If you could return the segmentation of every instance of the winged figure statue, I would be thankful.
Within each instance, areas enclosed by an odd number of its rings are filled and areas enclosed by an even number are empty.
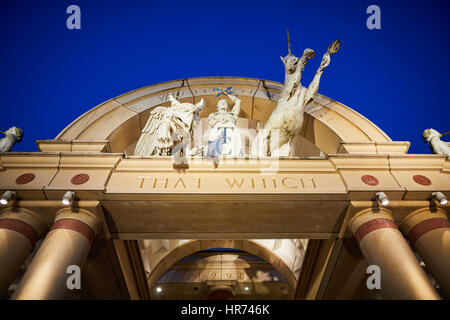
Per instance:
[[[174,146],[174,141],[179,141],[184,144],[186,139],[191,137],[194,123],[199,120],[199,114],[203,111],[204,105],[203,98],[198,104],[184,103],[180,102],[171,95],[168,96],[171,103],[171,107],[157,107],[151,111],[148,121],[142,131],[136,146],[134,154],[144,156],[167,156],[172,154],[172,150]]]

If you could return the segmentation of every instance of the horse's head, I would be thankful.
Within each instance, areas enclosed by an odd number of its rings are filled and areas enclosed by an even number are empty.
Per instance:
[[[309,59],[313,58],[315,56],[315,52],[311,49],[307,48],[308,49],[305,49],[301,58],[299,58],[293,55],[289,52],[289,54],[285,57],[280,57],[285,67],[286,72],[289,74],[293,74],[297,69],[297,67],[300,67],[302,71],[304,70],[305,66]]]
[[[298,66],[300,65],[302,72],[304,68],[309,59],[314,57],[315,56],[315,52],[311,49],[305,49],[301,58],[296,57],[296,56],[291,53],[291,46],[290,41],[289,30],[287,30],[288,44],[288,55],[284,58],[280,56],[281,59],[285,67],[285,69],[288,74],[292,74],[296,71]]]
[[[291,54],[289,54],[284,58],[280,56],[280,58],[283,63],[285,67],[286,72],[290,74],[293,74],[296,70],[298,63],[300,60],[299,58]]]

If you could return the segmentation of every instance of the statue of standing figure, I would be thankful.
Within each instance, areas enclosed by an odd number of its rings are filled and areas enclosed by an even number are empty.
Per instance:
[[[446,134],[450,133],[450,132],[445,133],[441,134],[436,130],[430,128],[425,130],[424,131],[422,135],[423,138],[425,142],[429,145],[432,152],[436,154],[442,154],[450,156],[450,142],[446,142],[441,140],[441,137]]]
[[[4,133],[5,137],[1,139],[0,140],[0,152],[9,152],[17,142],[21,142],[24,134],[22,129],[16,127],[12,127],[5,131],[6,132],[0,131],[0,133]]]
[[[232,95],[231,89],[230,87],[224,90],[218,89],[222,92],[218,96],[222,94],[228,97],[234,104],[232,111],[228,111],[229,106],[226,99],[222,99],[218,101],[217,106],[218,111],[209,115],[208,119],[211,130],[208,141],[208,151],[207,155],[210,157],[226,156],[227,157],[234,157],[242,155],[242,143],[240,134],[236,124],[237,119],[240,112],[240,108],[241,100],[236,96]]]
[[[257,153],[261,156],[289,156],[290,152],[290,145],[292,137],[300,132],[303,124],[305,106],[313,100],[313,96],[317,93],[321,77],[325,68],[329,66],[330,62],[330,56],[338,51],[340,47],[340,41],[336,40],[330,45],[327,51],[323,56],[321,63],[313,79],[308,88],[303,87],[300,82],[303,71],[309,59],[315,57],[315,52],[311,49],[305,49],[301,58],[297,57],[291,53],[291,49],[288,31],[288,45],[289,51],[286,57],[280,57],[285,67],[285,82],[279,99],[273,112],[258,136],[257,142],[255,145],[258,149]]]

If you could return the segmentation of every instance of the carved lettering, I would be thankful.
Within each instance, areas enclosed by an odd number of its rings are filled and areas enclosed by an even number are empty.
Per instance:
[[[290,185],[290,186],[286,184],[286,181],[289,179],[294,180],[294,184],[295,182],[295,180],[291,177],[286,177],[282,179],[281,182],[283,186],[289,189],[295,189],[299,188],[295,185]]]
[[[229,188],[235,190],[260,190],[264,189],[273,190],[290,190],[313,189],[318,189],[316,179],[312,178],[301,178],[297,176],[281,176],[263,177],[259,176],[241,177],[234,177],[224,178]],[[148,188],[157,190],[172,189],[183,189],[188,190],[209,191],[213,182],[209,181],[207,177],[193,177],[189,178],[182,176],[159,177],[153,176],[139,176],[138,181],[139,189],[143,189]],[[270,183],[267,179],[272,180]],[[150,179],[150,183],[146,181]],[[222,187],[226,188],[226,185]]]
[[[154,180],[153,189],[155,189],[158,182],[158,180],[155,176]],[[164,188],[166,189],[168,185],[168,178],[166,178],[165,181]]]
[[[185,190],[186,186],[182,178],[179,178],[177,182],[176,183],[173,188],[176,189],[176,188],[181,181],[181,183],[182,185]]]
[[[243,183],[245,178],[242,178],[241,182],[240,183],[235,179],[237,178],[233,178],[233,183],[230,182],[228,178],[226,178],[226,180],[228,183],[231,189],[232,188],[233,188],[235,184],[238,185],[238,188],[242,188],[241,187]]]
[[[303,180],[301,177],[300,181],[303,189],[305,189],[305,185]]]

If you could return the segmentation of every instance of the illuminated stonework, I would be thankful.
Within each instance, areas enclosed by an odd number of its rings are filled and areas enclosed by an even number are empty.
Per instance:
[[[112,99],[92,109],[67,126],[54,140],[37,140],[39,152],[0,154],[0,192],[15,191],[17,196],[2,207],[0,218],[0,260],[0,294],[15,299],[97,298],[128,299],[161,298],[156,291],[157,286],[164,293],[164,283],[169,283],[171,272],[189,264],[185,257],[202,255],[208,249],[229,248],[244,252],[233,268],[223,249],[208,251],[207,270],[215,270],[210,275],[202,272],[202,262],[193,263],[189,275],[200,274],[177,285],[182,299],[181,287],[187,288],[200,299],[222,292],[247,294],[244,287],[263,286],[265,294],[253,298],[326,299],[376,299],[381,297],[404,299],[433,299],[449,297],[450,242],[448,221],[449,207],[432,200],[431,193],[439,191],[450,198],[450,161],[446,155],[407,155],[409,142],[393,141],[379,128],[360,114],[338,102],[319,94],[305,108],[305,118],[300,133],[292,138],[289,157],[252,157],[249,148],[256,129],[263,127],[275,106],[282,87],[279,83],[256,79],[219,77],[172,81],[141,88]],[[136,144],[152,110],[157,106],[169,106],[169,93],[182,102],[197,103],[204,98],[205,106],[197,130],[202,130],[200,145],[208,144],[209,130],[208,115],[217,111],[217,88],[228,88],[241,100],[240,113],[235,123],[244,139],[242,157],[218,160],[196,155],[186,156],[187,162],[177,163],[173,157],[133,156]],[[71,265],[83,266],[82,275],[89,285],[79,290],[66,290],[67,268]],[[368,265],[378,265],[382,270],[381,290],[370,290],[366,285]],[[259,264],[267,272],[282,276],[283,283],[272,277],[255,276],[258,263],[248,263],[252,256],[265,260]],[[40,285],[44,264],[53,266],[46,275],[48,291]],[[74,198],[67,207],[60,201],[67,191],[74,191]],[[385,208],[376,199],[377,192],[384,192],[390,203]],[[426,274],[413,252],[419,253],[427,267]],[[240,275],[246,262],[253,273]],[[415,243],[411,246],[405,240],[410,234]],[[213,265],[220,254],[221,267]],[[177,291],[172,291],[170,298],[177,298]]]

